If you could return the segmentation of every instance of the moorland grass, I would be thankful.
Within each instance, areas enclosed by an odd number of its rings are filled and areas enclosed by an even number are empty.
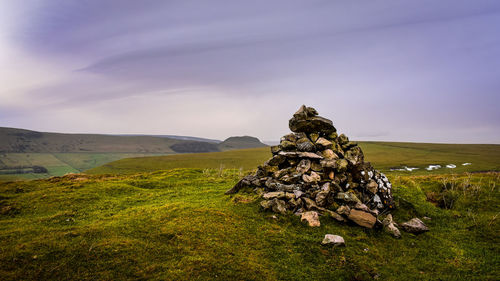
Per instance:
[[[390,174],[398,209],[394,213],[395,220],[400,222],[415,216],[432,218],[426,221],[431,231],[418,235],[403,233],[402,239],[396,239],[380,230],[371,230],[339,223],[327,217],[321,217],[321,228],[310,228],[303,224],[292,214],[273,218],[273,214],[260,211],[257,198],[252,194],[223,195],[224,191],[233,186],[242,175],[240,170],[216,169],[176,169],[131,175],[71,175],[41,180],[5,183],[0,183],[0,279],[9,280],[295,280],[455,280],[498,280],[500,273],[500,244],[499,191],[500,177],[498,173],[416,176]],[[342,235],[346,241],[346,247],[332,248],[321,246],[320,242],[326,233]],[[443,196],[453,197],[455,204],[449,208],[439,203]]]
[[[390,168],[406,166],[420,168],[412,172],[396,172],[402,175],[425,175],[482,171],[500,171],[500,145],[450,144],[408,143],[385,142],[359,142],[365,156],[365,161],[371,162],[375,168],[384,172],[390,172]],[[131,174],[139,172],[149,172],[177,168],[208,168],[217,169],[222,167],[246,170],[250,170],[262,164],[271,157],[270,148],[259,148],[255,149],[238,150],[223,152],[173,155],[122,159],[85,171],[91,174]],[[424,170],[429,164],[438,164],[444,167],[448,164],[454,164],[458,167],[454,169],[444,168],[432,171]],[[463,166],[462,163],[473,163],[468,166]]]

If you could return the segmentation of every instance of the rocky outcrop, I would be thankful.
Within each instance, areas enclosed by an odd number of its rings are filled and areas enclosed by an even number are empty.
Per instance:
[[[226,194],[236,193],[242,189],[252,190],[262,195],[261,207],[279,213],[293,212],[299,215],[308,213],[304,218],[311,226],[310,217],[312,211],[320,215],[327,215],[338,221],[345,221],[349,220],[363,227],[371,228],[380,223],[377,219],[378,214],[394,208],[390,182],[385,175],[375,170],[369,163],[364,161],[364,156],[360,147],[343,134],[338,135],[332,121],[320,116],[314,108],[301,106],[289,121],[289,126],[292,133],[286,135],[281,138],[280,145],[271,147],[272,158],[259,167],[255,174],[249,175],[240,180],[232,189],[228,190]]]

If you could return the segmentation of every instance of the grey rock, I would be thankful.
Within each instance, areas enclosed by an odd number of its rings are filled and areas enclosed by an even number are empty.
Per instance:
[[[419,218],[413,218],[409,221],[405,222],[400,225],[404,231],[411,233],[419,234],[430,230],[429,229]]]
[[[321,191],[317,193],[315,200],[317,205],[320,206],[325,206],[327,202],[327,197],[329,193],[329,191]]]
[[[345,242],[343,237],[338,235],[326,234],[322,242],[323,245],[331,245],[335,247],[338,246],[345,246]]]
[[[382,222],[383,226],[385,231],[389,233],[396,238],[400,238],[401,236],[401,234],[398,228],[396,227],[391,214],[388,214],[384,219]]]
[[[296,143],[297,149],[300,151],[308,152],[312,152],[315,151],[315,146],[307,137],[299,139]]]
[[[338,194],[337,192],[336,198],[337,200],[341,200],[347,203],[356,203],[361,202],[354,193],[350,192],[339,192]]]
[[[275,198],[275,199],[272,200],[272,211],[276,213],[286,214],[286,205],[285,201],[281,200]]]

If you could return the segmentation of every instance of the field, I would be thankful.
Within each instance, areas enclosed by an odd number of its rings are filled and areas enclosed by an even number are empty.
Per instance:
[[[449,144],[404,143],[386,142],[359,142],[365,154],[365,159],[373,164],[375,168],[387,173],[392,168],[397,168],[405,166],[420,168],[412,172],[397,172],[401,174],[423,175],[432,174],[489,171],[500,171],[500,145]],[[139,159],[129,158],[109,163],[86,172],[96,174],[107,173],[118,174],[155,171],[176,168],[230,168],[246,170],[253,169],[271,157],[269,148],[251,149],[218,153],[185,154],[143,158]],[[429,171],[424,169],[431,164],[439,164],[444,167],[448,164],[454,164],[458,167],[454,169],[445,168]],[[462,163],[472,163],[463,167]]]
[[[425,222],[430,228],[429,232],[418,235],[403,233],[402,239],[396,239],[379,229],[366,229],[337,222],[327,217],[321,217],[321,228],[309,228],[292,214],[278,216],[259,210],[259,199],[253,194],[224,195],[243,175],[269,157],[269,149],[253,149],[215,153],[190,154],[124,159],[90,170],[94,174],[74,174],[46,179],[0,183],[0,275],[3,280],[324,280],[498,280],[500,276],[500,172],[479,172],[499,169],[498,145],[445,145],[390,143],[362,143],[367,160],[386,173],[393,184],[397,208],[393,213],[395,220],[400,223],[413,217],[430,217]],[[456,163],[458,168],[429,171],[421,169],[412,172],[390,171],[391,167],[409,165],[423,168],[429,164],[445,164]],[[321,240],[326,233],[342,235],[346,241],[346,247],[332,248],[321,246]],[[469,161],[471,166],[459,166]]]
[[[132,153],[0,153],[0,172],[4,169],[15,166],[31,166],[36,165],[45,167],[48,172],[46,173],[8,174],[0,174],[0,181],[26,179],[34,179],[45,178],[53,176],[61,176],[68,173],[78,173],[97,166],[124,158],[145,156],[160,155],[158,154]]]

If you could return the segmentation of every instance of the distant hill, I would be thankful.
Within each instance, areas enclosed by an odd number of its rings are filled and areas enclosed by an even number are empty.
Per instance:
[[[230,137],[228,138],[218,145],[221,151],[237,149],[255,148],[262,147],[266,147],[267,145],[263,143],[257,138],[249,136],[236,136],[234,137]]]
[[[60,153],[93,152],[134,153],[189,153],[212,152],[235,149],[253,148],[266,146],[256,138],[247,136],[241,137],[231,137],[222,142],[215,140],[183,136],[175,136],[163,135],[159,136],[141,135],[114,135],[92,134],[69,134],[40,132],[14,128],[0,127],[0,153]]]
[[[174,139],[181,140],[192,141],[196,141],[214,143],[219,143],[223,142],[221,140],[204,138],[198,137],[187,136],[173,135],[155,135],[135,134],[120,134],[117,136],[146,136],[157,137]]]

